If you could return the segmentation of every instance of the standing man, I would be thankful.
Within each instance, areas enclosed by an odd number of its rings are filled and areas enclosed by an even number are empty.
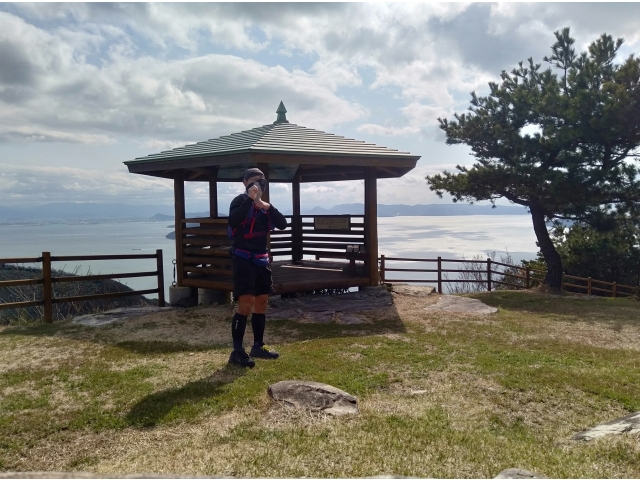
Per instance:
[[[247,192],[236,197],[231,203],[228,221],[230,235],[233,239],[232,257],[233,271],[234,295],[238,302],[237,310],[232,319],[233,350],[228,363],[251,368],[256,364],[252,358],[275,359],[279,357],[278,353],[267,350],[264,346],[265,315],[267,306],[268,296],[272,291],[272,275],[267,247],[268,232],[276,227],[282,231],[287,225],[286,219],[274,206],[260,199],[268,184],[262,171],[252,167],[244,172],[243,182]],[[248,355],[244,349],[243,342],[247,319],[253,309],[251,320],[254,337],[254,343]]]

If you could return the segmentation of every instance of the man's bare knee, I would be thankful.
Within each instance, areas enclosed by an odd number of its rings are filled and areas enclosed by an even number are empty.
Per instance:
[[[255,302],[253,306],[253,310],[255,314],[256,313],[262,314],[266,313],[266,310],[268,302],[268,295],[260,295],[256,297],[255,298]]]
[[[256,296],[251,295],[241,295],[238,300],[237,310],[240,315],[247,316],[251,313],[252,308],[253,308]]]

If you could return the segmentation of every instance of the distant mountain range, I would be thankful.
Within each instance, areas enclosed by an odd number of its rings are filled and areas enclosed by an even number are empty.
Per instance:
[[[145,220],[158,221],[173,221],[173,207],[165,205],[134,205],[112,204],[74,203],[52,203],[36,207],[16,207],[0,206],[0,223],[29,223],[38,222],[53,223],[85,221],[89,222],[114,220],[125,221]],[[523,207],[515,206],[501,206],[495,207],[463,204],[397,205],[378,204],[378,216],[382,217],[399,216],[441,216],[464,215],[516,215],[527,214],[527,210]],[[350,214],[361,215],[364,211],[363,204],[354,203],[338,205],[330,208],[315,207],[302,209],[302,213],[308,215],[327,215]],[[197,217],[208,216],[209,212],[188,212],[186,217]],[[291,214],[291,210],[283,210],[283,214]],[[220,211],[221,216],[226,215]]]
[[[147,219],[157,213],[172,214],[173,206],[141,205],[108,204],[59,202],[35,207],[14,207],[0,206],[0,222],[7,223],[17,223],[39,221],[49,222],[56,221],[119,219],[143,218]]]

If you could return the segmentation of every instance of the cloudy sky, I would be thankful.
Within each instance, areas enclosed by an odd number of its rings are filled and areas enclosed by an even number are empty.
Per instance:
[[[473,162],[466,146],[446,146],[436,120],[467,109],[471,90],[486,94],[488,81],[499,79],[499,72],[531,57],[540,63],[554,41],[553,31],[569,25],[580,51],[603,32],[626,39],[620,56],[640,52],[640,3],[582,3],[274,3],[72,3],[0,3],[0,205],[34,205],[63,201],[140,204],[172,204],[172,183],[129,173],[122,163],[133,158],[271,123],[280,100],[285,103],[292,123],[411,152],[422,157],[414,171],[400,179],[379,181],[379,203],[439,203],[424,181],[425,175]],[[362,186],[358,181],[307,186],[302,191],[303,205],[326,205],[362,201]],[[188,210],[206,205],[207,188],[188,187]],[[285,185],[274,185],[272,199],[285,207],[291,202]],[[238,188],[231,184],[220,188],[221,202],[228,202]]]

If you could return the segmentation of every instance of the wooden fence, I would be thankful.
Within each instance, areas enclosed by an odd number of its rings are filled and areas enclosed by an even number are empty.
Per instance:
[[[613,297],[623,296],[636,296],[640,297],[640,287],[620,284],[616,282],[608,282],[596,279],[573,276],[564,274],[563,277],[563,290],[572,293],[579,293],[591,295],[595,292],[609,294]]]
[[[63,256],[51,256],[50,252],[43,252],[41,257],[25,258],[0,258],[0,264],[42,263],[42,278],[19,280],[0,281],[0,288],[33,285],[42,285],[42,300],[5,303],[0,303],[0,310],[24,308],[38,306],[44,306],[44,321],[50,324],[53,320],[53,304],[62,303],[106,299],[120,297],[158,293],[158,306],[165,306],[163,265],[162,250],[158,249],[155,254],[101,255]],[[125,259],[156,259],[156,271],[78,276],[53,277],[51,263],[59,261],[122,260]],[[53,284],[57,283],[89,281],[140,277],[157,276],[157,288],[151,289],[56,298],[54,298]]]
[[[379,257],[381,282],[396,283],[402,282],[431,283],[436,284],[438,293],[443,293],[443,283],[473,283],[486,284],[487,291],[491,291],[495,286],[520,289],[527,289],[541,283],[546,272],[539,270],[502,263],[490,259],[482,260],[445,259],[441,257],[431,259],[387,257],[383,255]],[[591,295],[595,292],[602,294],[608,294],[613,297],[640,296],[640,286],[632,286],[574,276],[563,274],[562,290],[571,293],[579,293]],[[411,272],[421,274],[433,274],[428,278],[416,278],[396,279],[388,278],[387,272]],[[389,267],[386,262],[410,262],[426,264],[435,264],[435,268],[403,268]],[[471,269],[443,268],[443,263],[464,264],[478,265],[480,267]],[[464,274],[465,278],[450,279],[446,277],[448,273]]]

